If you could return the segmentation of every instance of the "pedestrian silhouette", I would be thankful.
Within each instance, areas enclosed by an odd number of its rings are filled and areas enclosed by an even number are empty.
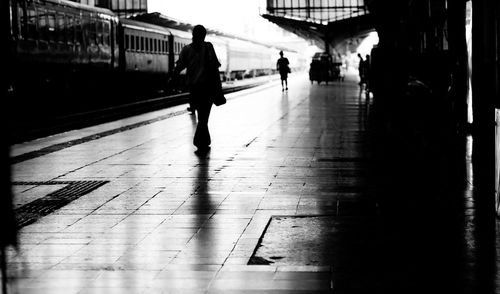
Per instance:
[[[218,69],[221,65],[216,55],[213,45],[209,42],[205,42],[206,32],[205,26],[197,25],[193,28],[192,35],[192,43],[182,48],[171,79],[176,78],[182,70],[186,69],[186,79],[187,87],[190,93],[190,109],[197,112],[197,124],[195,134],[193,139],[193,143],[197,148],[197,153],[205,153],[210,149],[211,139],[208,127],[208,122],[211,109],[213,102],[217,105],[225,103],[225,99],[222,94],[221,82]],[[224,100],[221,103],[220,99]]]
[[[365,82],[365,61],[359,52],[357,55],[359,59],[358,71],[359,73],[360,80],[359,85],[363,85]]]
[[[370,90],[370,78],[371,78],[370,74],[371,70],[371,66],[370,55],[367,54],[365,59],[363,63],[363,71],[364,75],[365,91],[368,93]]]
[[[282,91],[288,90],[287,79],[288,75],[291,71],[289,66],[289,62],[287,58],[284,55],[283,50],[279,52],[280,57],[277,61],[277,69],[280,75],[281,79]]]

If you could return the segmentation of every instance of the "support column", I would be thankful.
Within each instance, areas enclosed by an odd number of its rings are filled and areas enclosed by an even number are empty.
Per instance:
[[[473,124],[473,155],[474,177],[474,185],[477,197],[476,202],[480,210],[487,215],[494,215],[495,195],[494,177],[495,173],[495,100],[496,86],[499,82],[496,77],[497,73],[496,64],[496,41],[495,14],[496,0],[473,0],[472,35],[472,62]]]

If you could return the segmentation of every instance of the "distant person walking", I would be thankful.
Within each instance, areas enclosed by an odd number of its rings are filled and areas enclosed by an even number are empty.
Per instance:
[[[288,75],[291,71],[289,65],[289,61],[286,57],[282,56],[284,55],[283,50],[279,52],[280,57],[277,62],[277,69],[279,72],[281,79],[282,91],[288,90],[287,79]]]
[[[197,126],[193,140],[193,144],[197,147],[196,153],[206,153],[210,149],[211,139],[208,127],[208,122],[211,109],[213,103],[219,106],[218,98],[226,99],[222,95],[221,83],[218,70],[221,65],[216,55],[213,45],[209,42],[205,42],[206,30],[202,25],[197,25],[193,28],[192,35],[192,43],[184,47],[181,51],[175,67],[171,79],[176,78],[182,70],[186,69],[186,80],[188,89],[190,93],[190,107],[197,111]]]
[[[359,59],[358,71],[359,73],[360,80],[359,85],[363,85],[365,82],[365,61],[359,52],[357,55]]]
[[[365,85],[365,89],[367,93],[370,91],[370,81],[371,75],[370,77],[371,70],[371,66],[370,55],[367,54],[363,63],[364,81]]]

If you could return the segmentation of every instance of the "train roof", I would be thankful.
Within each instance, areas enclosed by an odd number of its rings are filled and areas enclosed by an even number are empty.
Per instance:
[[[168,28],[168,30],[170,30],[172,34],[173,35],[178,37],[187,38],[185,39],[190,39],[192,38],[192,34],[189,32],[184,31],[172,28]]]
[[[65,6],[73,8],[97,13],[106,15],[110,17],[116,17],[115,13],[112,11],[108,9],[99,7],[92,6],[65,0],[35,0],[35,2],[41,3],[45,5],[47,3],[51,3],[60,6]]]
[[[140,30],[153,32],[163,34],[171,34],[170,30],[167,28],[160,26],[131,19],[127,18],[120,18],[120,22],[123,26],[138,29]]]
[[[142,21],[137,20],[129,18],[120,18],[120,21],[123,26],[132,28],[140,30],[153,32],[163,34],[167,34],[182,38],[188,39],[190,40],[192,36],[191,33],[171,28],[161,26]]]

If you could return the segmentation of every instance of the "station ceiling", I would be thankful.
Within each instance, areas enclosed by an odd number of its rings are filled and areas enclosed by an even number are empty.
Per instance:
[[[371,32],[375,30],[372,19],[370,14],[367,14],[330,22],[326,24],[319,23],[281,16],[277,16],[270,14],[263,14],[262,17],[276,24],[282,28],[299,36],[305,39],[313,41],[319,47],[326,51],[326,43],[329,48],[336,48],[337,51],[343,51],[348,46],[356,47],[357,43]],[[355,48],[348,48],[351,50],[355,50]]]

